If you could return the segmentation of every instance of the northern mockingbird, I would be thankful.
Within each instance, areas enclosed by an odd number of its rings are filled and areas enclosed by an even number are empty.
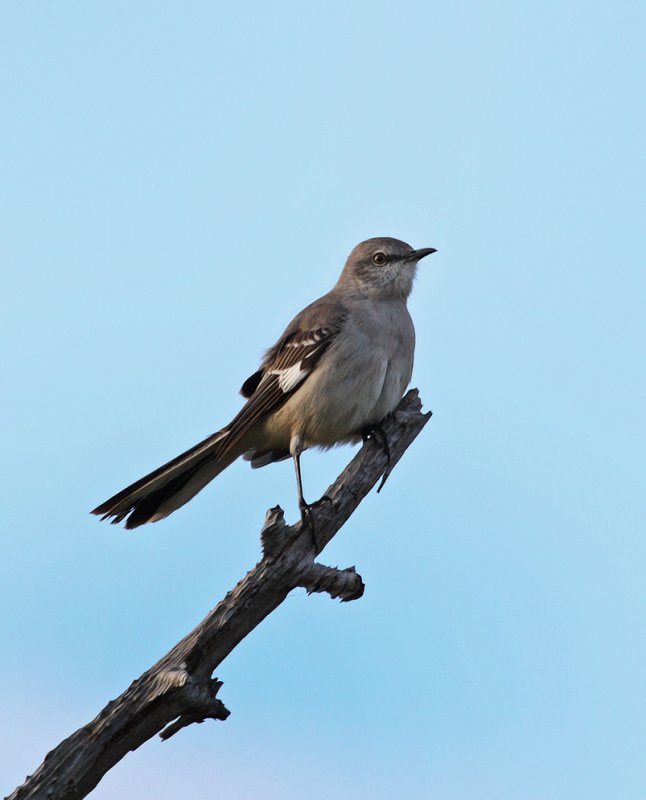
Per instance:
[[[304,521],[310,521],[309,506],[303,497],[299,455],[310,446],[328,448],[336,444],[358,442],[364,433],[394,410],[411,379],[415,339],[414,327],[406,305],[419,261],[436,250],[432,248],[414,250],[409,244],[393,238],[371,238],[357,245],[349,256],[335,288],[297,314],[275,345],[266,352],[259,369],[244,382],[240,392],[248,400],[229,425],[123,490],[90,512],[117,523],[125,519],[128,530],[166,517],[188,501],[242,454],[254,469],[292,456],[295,465],[299,504]]]

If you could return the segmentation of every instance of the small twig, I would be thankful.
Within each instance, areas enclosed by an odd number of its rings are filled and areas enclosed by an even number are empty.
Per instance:
[[[202,684],[188,681],[185,692],[187,705],[187,710],[179,716],[176,720],[161,731],[159,735],[162,740],[167,740],[184,727],[193,723],[202,723],[207,719],[226,720],[230,713],[223,703],[216,696],[223,683],[214,678]]]
[[[263,557],[268,558],[273,558],[280,554],[284,549],[289,540],[288,534],[290,530],[285,522],[283,509],[279,505],[270,509],[266,512],[265,521],[261,533],[261,542]]]
[[[359,599],[363,595],[365,587],[360,575],[356,572],[355,567],[351,567],[341,570],[337,568],[329,567],[313,562],[304,567],[298,580],[298,585],[306,589],[309,594],[316,592],[327,592],[332,599],[341,598],[343,602]]]

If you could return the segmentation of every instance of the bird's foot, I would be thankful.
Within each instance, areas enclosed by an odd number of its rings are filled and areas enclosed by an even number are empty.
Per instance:
[[[299,502],[299,507],[301,515],[301,519],[302,525],[308,527],[311,533],[315,549],[318,554],[319,551],[319,546],[316,534],[316,529],[312,512],[313,506],[316,504],[309,504],[303,500]]]
[[[384,420],[366,427],[361,432],[362,439],[364,443],[371,439],[373,439],[378,442],[386,454],[389,465],[391,458],[391,453],[388,438],[383,427],[383,422],[388,418],[384,418]]]
[[[388,438],[383,427],[383,423],[387,417],[377,423],[368,426],[361,432],[362,438],[364,443],[373,438],[382,448],[387,458],[386,466],[380,483],[376,493],[379,493],[383,487],[390,473],[389,468],[391,461],[391,452]]]
[[[307,503],[306,501],[299,502],[299,507],[301,515],[301,520],[302,524],[310,529],[316,553],[319,553],[322,549],[322,544],[318,538],[314,518],[312,513],[312,509],[324,502],[333,503],[332,499],[327,495],[323,495],[319,500],[312,504]]]

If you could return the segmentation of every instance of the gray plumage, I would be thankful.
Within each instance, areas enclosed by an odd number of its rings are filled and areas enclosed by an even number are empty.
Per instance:
[[[310,446],[326,447],[359,440],[365,429],[378,423],[397,406],[411,378],[416,333],[406,305],[420,259],[436,251],[432,248],[417,250],[394,238],[373,238],[359,244],[350,254],[335,288],[296,315],[276,344],[266,352],[259,370],[243,383],[241,394],[248,400],[229,425],[171,461],[132,484],[91,512],[116,523],[126,519],[126,529],[162,519],[187,502],[240,455],[258,467],[292,456],[295,462],[301,510],[309,509],[303,498],[300,474],[300,453]]]

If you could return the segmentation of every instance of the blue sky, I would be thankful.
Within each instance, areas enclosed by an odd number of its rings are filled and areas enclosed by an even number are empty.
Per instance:
[[[642,800],[646,791],[646,665],[644,591],[644,345],[644,4],[636,2],[223,4],[196,2],[11,3],[0,11],[2,352],[4,410],[0,662],[4,724],[0,733],[0,783],[8,793],[60,739],[84,723],[197,623],[259,557],[258,533],[266,508],[279,502],[296,517],[294,481],[290,463],[255,472],[238,463],[170,520],[128,534],[87,515],[98,502],[226,423],[241,403],[236,391],[295,312],[331,287],[350,248],[368,236],[387,235],[439,250],[423,264],[410,305],[418,336],[414,382],[434,417],[378,496],[371,495],[324,554],[326,563],[357,566],[368,587],[362,601],[342,605],[297,591],[217,670],[230,720],[184,731],[168,743],[151,742],[119,764],[93,793],[96,798],[176,797],[301,798],[349,797],[478,800]],[[306,497],[321,494],[352,453],[347,449],[303,456]]]

